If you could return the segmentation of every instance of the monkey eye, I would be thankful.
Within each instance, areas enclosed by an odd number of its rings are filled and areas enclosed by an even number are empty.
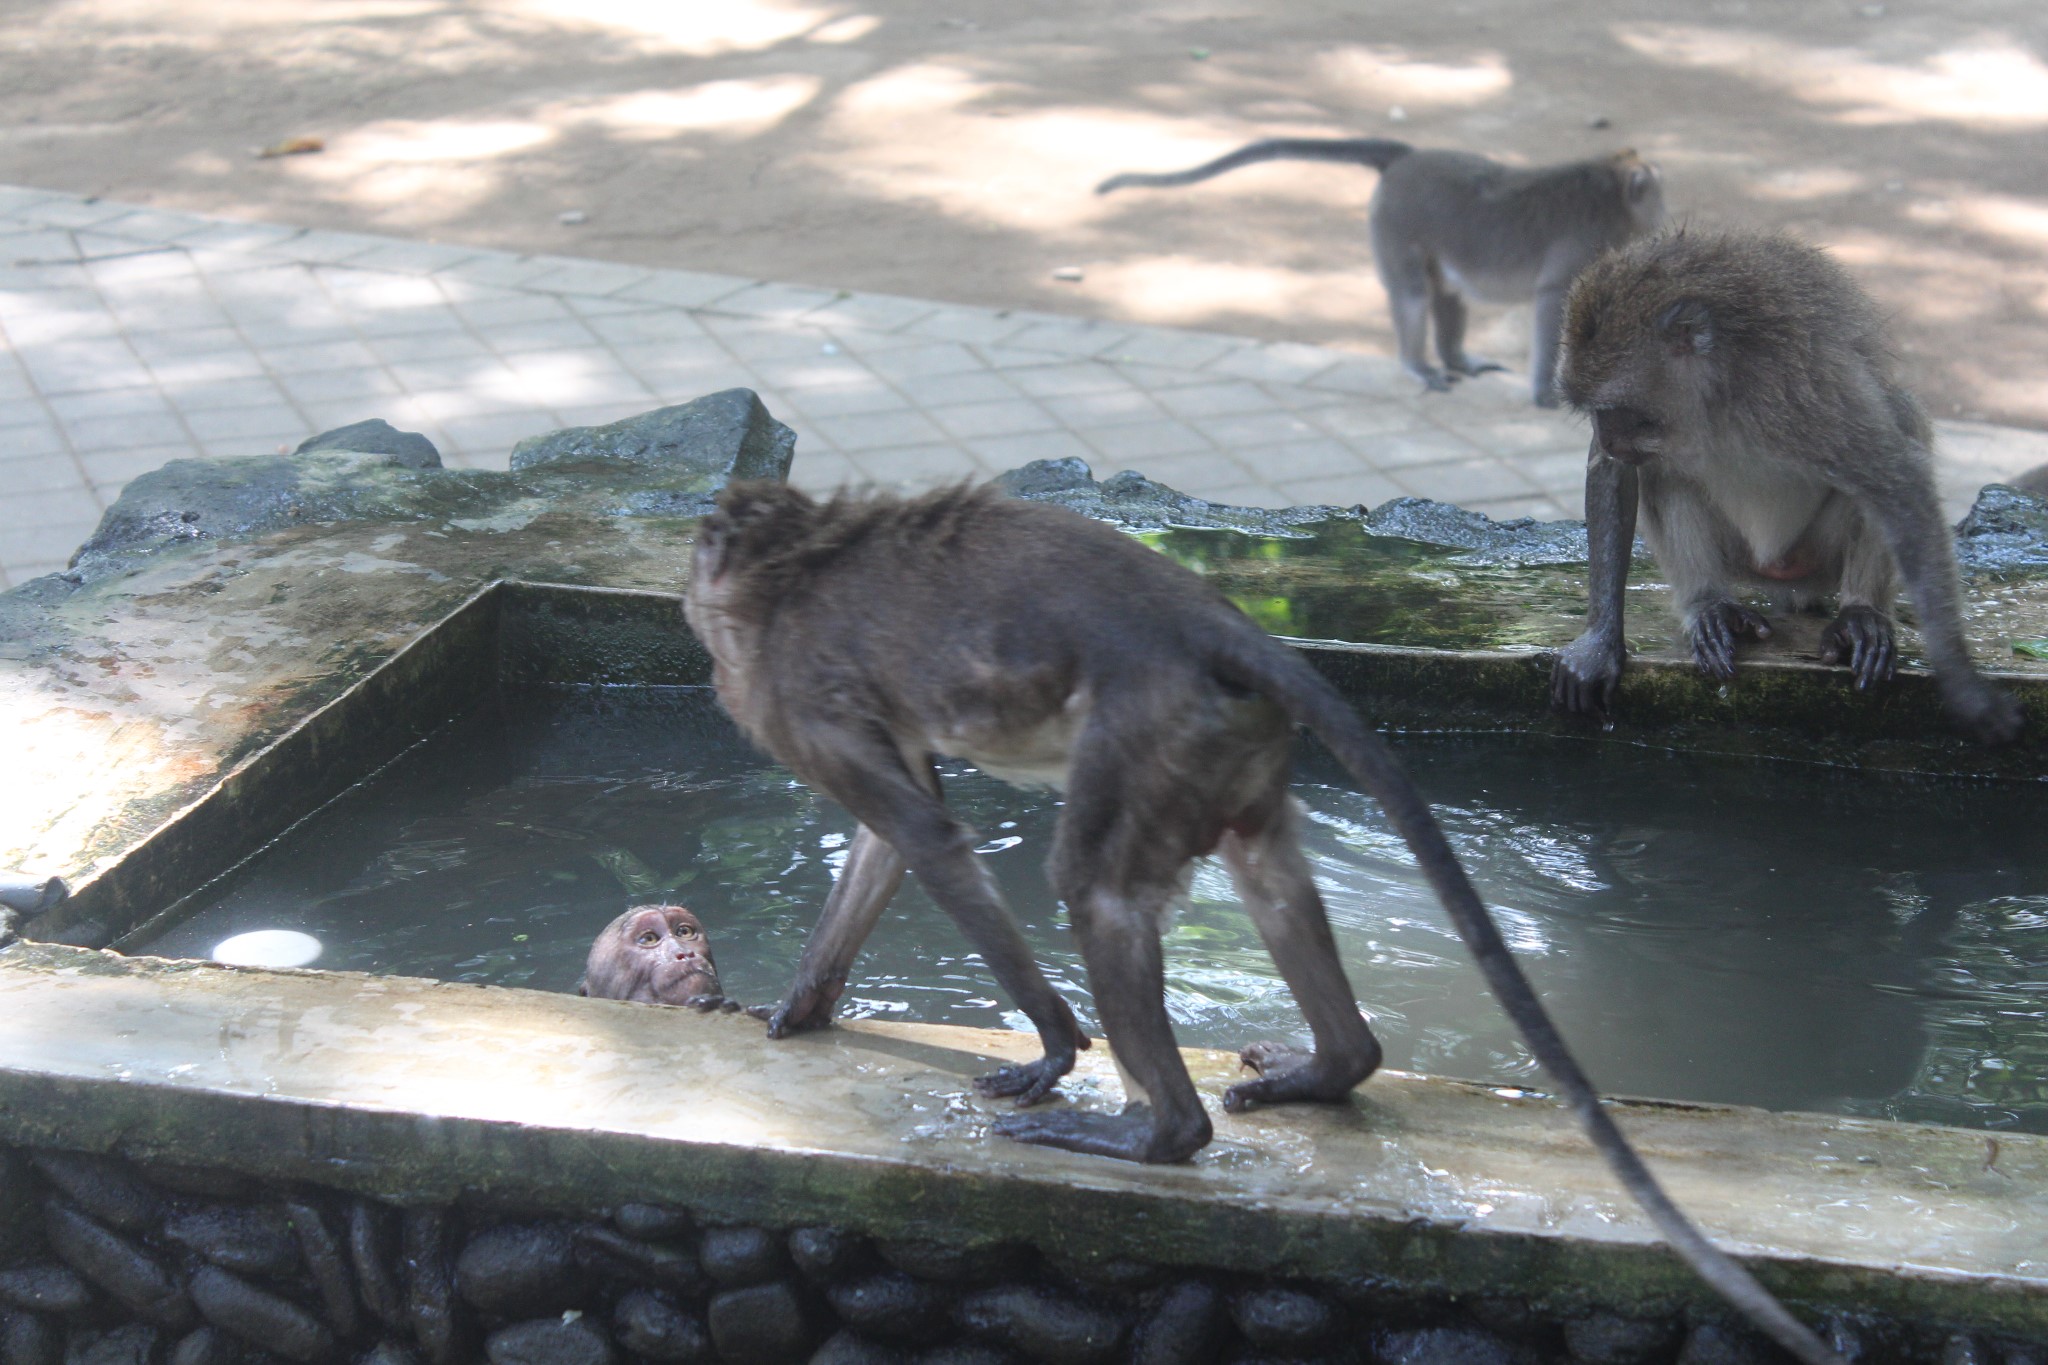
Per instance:
[[[636,940],[637,946],[648,947],[657,945],[661,940],[661,935],[651,930],[642,933]]]
[[[688,939],[696,937],[698,932],[694,927],[686,925],[678,925],[675,930],[677,936],[684,939]]]

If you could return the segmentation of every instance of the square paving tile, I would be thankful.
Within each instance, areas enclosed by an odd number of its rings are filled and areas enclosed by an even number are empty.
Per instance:
[[[925,344],[888,350],[867,358],[870,367],[885,377],[898,382],[981,371],[986,368],[980,358],[966,346],[950,342],[933,342]]]
[[[1020,398],[1019,390],[1000,373],[986,370],[975,370],[896,379],[896,385],[913,403],[928,409],[936,409],[957,404],[993,402]]]
[[[923,413],[906,407],[891,411],[813,418],[812,425],[839,449],[858,455],[865,451],[918,445],[945,440],[946,434]]]
[[[199,447],[191,441],[163,446],[129,448],[85,453],[76,462],[83,468],[92,488],[110,504],[126,483],[143,474],[151,472],[176,459],[193,458],[199,454]],[[6,477],[4,471],[0,471],[0,480]]]
[[[930,417],[950,435],[961,438],[1008,435],[1026,432],[1057,430],[1061,425],[1057,419],[1033,402],[1019,397],[988,402],[955,404],[929,410]]]
[[[1193,428],[1172,419],[1105,426],[1069,423],[1090,446],[1110,460],[1131,460],[1153,456],[1163,456],[1215,449],[1206,435]]]
[[[15,494],[43,493],[77,488],[83,482],[80,463],[68,453],[57,451],[15,456],[8,447],[6,431],[0,429],[0,494],[10,502]]]
[[[1070,427],[1091,436],[1097,428],[1130,423],[1166,421],[1168,414],[1151,396],[1138,389],[1129,387],[1085,393],[1047,396],[1040,400],[1046,409]]]
[[[646,279],[625,286],[615,297],[684,308],[702,307],[750,287],[754,282],[739,277],[674,270],[659,270]]]
[[[1506,497],[1526,497],[1540,492],[1533,484],[1504,462],[1487,457],[1457,462],[1404,466],[1391,473],[1399,483],[1417,496],[1463,505]]]
[[[212,409],[186,413],[184,419],[191,431],[202,443],[210,445],[221,441],[246,438],[258,442],[259,447],[268,443],[260,438],[290,436],[296,441],[314,434],[307,426],[306,418],[293,407],[273,404],[248,408]]]
[[[1072,432],[1062,430],[968,439],[963,443],[992,472],[1006,471],[1037,460],[1075,458],[1081,459],[1093,468],[1106,463],[1105,458]]]
[[[968,451],[953,444],[926,444],[920,445],[879,447],[853,453],[853,463],[878,484],[909,489],[914,489],[957,480],[983,478],[991,471]]]
[[[1362,468],[1348,473],[1331,473],[1317,477],[1278,480],[1276,486],[1288,505],[1310,505],[1323,504],[1345,507],[1360,505],[1375,507],[1389,500],[1407,495],[1407,491],[1388,477]]]

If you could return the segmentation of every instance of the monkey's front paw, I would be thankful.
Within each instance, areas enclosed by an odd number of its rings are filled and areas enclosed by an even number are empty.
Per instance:
[[[1573,714],[1604,716],[1610,708],[1624,666],[1626,651],[1616,639],[1588,631],[1560,652],[1553,668],[1552,703],[1555,708]]]
[[[979,1093],[992,1098],[1015,1096],[1018,1107],[1029,1107],[1048,1097],[1074,1063],[1071,1055],[1060,1062],[1047,1055],[1032,1063],[1002,1066],[995,1071],[975,1079],[974,1086]]]
[[[2008,693],[1977,678],[1975,687],[1947,696],[1947,705],[1963,729],[1979,742],[1988,745],[2001,745],[2013,742],[2019,738],[2024,727],[2024,710],[2020,703]]]
[[[1855,685],[1860,690],[1868,688],[1871,684],[1890,680],[1895,673],[1896,659],[1893,624],[1887,616],[1870,606],[1845,606],[1820,636],[1819,656],[1827,664],[1848,664],[1855,678]]]
[[[1689,631],[1691,648],[1697,667],[1710,676],[1725,679],[1734,678],[1736,642],[1744,638],[1761,640],[1769,638],[1772,632],[1766,618],[1759,613],[1733,600],[1724,599],[1701,606],[1694,616]]]
[[[798,985],[792,989],[787,999],[768,1015],[768,1037],[782,1038],[795,1033],[828,1026],[836,1000],[836,992],[827,992],[821,988]]]

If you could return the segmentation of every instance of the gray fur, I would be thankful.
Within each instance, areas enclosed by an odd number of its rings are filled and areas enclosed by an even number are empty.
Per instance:
[[[1553,699],[1568,711],[1601,712],[1610,702],[1623,665],[1622,598],[1637,509],[1651,549],[1669,581],[1696,661],[1711,676],[1734,677],[1737,641],[1770,634],[1768,619],[1736,598],[1739,590],[1763,591],[1781,610],[1803,608],[1839,594],[1839,611],[1822,637],[1822,661],[1848,663],[1859,688],[1889,679],[1896,663],[1892,610],[1900,579],[1911,594],[1945,702],[1963,728],[1984,742],[2009,742],[2021,729],[2018,704],[1978,675],[1963,640],[1960,580],[1932,474],[1931,427],[1915,399],[1899,384],[1883,317],[1857,283],[1827,253],[1779,234],[1755,232],[1705,233],[1682,230],[1610,254],[1585,271],[1572,291],[1564,335],[1563,393],[1594,424],[1587,483],[1591,594],[1588,631],[1559,655]]]
[[[1554,407],[1556,353],[1563,303],[1572,281],[1597,255],[1660,227],[1665,217],[1660,175],[1631,150],[1603,158],[1530,169],[1510,168],[1473,153],[1417,149],[1389,139],[1277,139],[1257,142],[1189,171],[1156,175],[1122,174],[1101,182],[1098,194],[1130,186],[1163,187],[1194,183],[1246,164],[1277,159],[1332,161],[1372,166],[1383,173],[1369,208],[1369,228],[1378,272],[1391,304],[1401,362],[1430,390],[1446,391],[1457,377],[1503,367],[1465,353],[1466,292],[1485,302],[1535,301],[1531,379],[1533,402]],[[1426,359],[1428,328],[1433,317],[1441,370]]]

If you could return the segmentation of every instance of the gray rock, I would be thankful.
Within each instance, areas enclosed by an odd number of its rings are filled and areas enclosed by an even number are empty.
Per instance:
[[[23,919],[33,918],[51,910],[68,896],[68,888],[61,876],[15,871],[0,871],[0,906],[16,912]]]
[[[1597,1311],[1566,1322],[1564,1326],[1566,1344],[1573,1361],[1589,1365],[1645,1365],[1649,1362],[1668,1359],[1678,1342],[1682,1329],[1681,1324],[1671,1318],[1651,1319],[1633,1318]]]
[[[1128,470],[1098,484],[1084,460],[1069,458],[1036,461],[998,476],[994,482],[1012,496],[1055,503],[1089,516],[1133,529],[1161,529],[1173,527],[1238,530],[1252,534],[1284,537],[1301,535],[1300,527],[1352,515],[1337,507],[1317,506],[1272,510],[1218,504],[1183,494]]]
[[[182,1288],[163,1265],[118,1234],[103,1227],[61,1200],[50,1198],[45,1205],[44,1231],[52,1250],[74,1270],[145,1321],[177,1331],[193,1325],[192,1306]]]
[[[970,1332],[1029,1357],[1055,1365],[1097,1365],[1115,1358],[1124,1340],[1126,1325],[1120,1318],[1075,1299],[1024,1286],[1009,1286],[972,1293],[959,1304],[955,1318]]]
[[[781,1237],[762,1228],[750,1227],[707,1228],[698,1245],[698,1256],[703,1269],[722,1287],[734,1288],[767,1282],[780,1277],[789,1268]]]
[[[1957,527],[1956,554],[1962,568],[1972,573],[1996,573],[2048,569],[2048,496],[1998,484],[1983,487],[1973,507]]]
[[[360,1198],[351,1204],[348,1237],[349,1257],[364,1308],[384,1326],[398,1332],[409,1328],[410,1321],[402,1287],[392,1272],[398,1253],[398,1210]]]
[[[870,1269],[875,1259],[873,1247],[866,1238],[827,1227],[798,1228],[789,1234],[788,1246],[791,1257],[800,1271],[814,1283],[824,1284]]]
[[[362,1323],[353,1279],[344,1246],[321,1207],[308,1200],[287,1201],[285,1207],[305,1265],[311,1277],[329,1326],[345,1341],[358,1337]]]
[[[617,1355],[603,1330],[587,1318],[578,1315],[569,1321],[559,1317],[518,1322],[490,1334],[484,1347],[491,1365],[611,1365]]]
[[[1939,1365],[1989,1365],[1993,1357],[1981,1343],[1968,1334],[1957,1333],[1949,1336],[1943,1344]]]
[[[830,1338],[811,1356],[809,1365],[908,1365],[910,1357],[901,1349],[872,1341],[848,1330],[841,1330]]]
[[[727,1361],[745,1361],[752,1365],[791,1365],[807,1359],[816,1338],[800,1295],[793,1285],[780,1282],[724,1291],[711,1298],[707,1314],[710,1334],[720,1356]]]
[[[702,491],[715,494],[727,479],[785,479],[794,453],[795,434],[773,419],[751,390],[735,388],[603,426],[569,429],[519,442],[510,455],[511,470],[521,472],[549,467],[621,462],[667,470],[689,470],[716,481]]]
[[[1537,1356],[1529,1348],[1507,1342],[1495,1334],[1475,1328],[1441,1327],[1409,1331],[1386,1333],[1378,1342],[1379,1365],[1534,1365]]]
[[[1091,1290],[1135,1291],[1156,1288],[1173,1277],[1167,1269],[1153,1263],[1127,1258],[1082,1259],[1050,1256],[1046,1257],[1054,1271],[1077,1286]]]
[[[41,1263],[0,1272],[0,1303],[24,1310],[56,1314],[73,1314],[83,1311],[92,1303],[90,1291],[78,1274],[66,1266],[54,1263]]]
[[[1583,521],[1539,522],[1527,517],[1497,523],[1485,514],[1440,502],[1410,497],[1391,500],[1372,510],[1363,520],[1368,533],[1467,551],[1450,562],[1501,567],[1584,563],[1588,556],[1587,534]]]
[[[700,1299],[711,1287],[692,1249],[638,1241],[596,1224],[580,1224],[571,1231],[579,1264],[595,1273],[649,1288],[665,1289],[689,1299]]]
[[[32,1163],[44,1179],[95,1220],[121,1232],[146,1232],[154,1230],[162,1218],[163,1200],[123,1163],[108,1158],[45,1148],[32,1153]]]
[[[415,1340],[430,1365],[466,1365],[475,1357],[474,1334],[465,1308],[455,1293],[450,1258],[451,1228],[447,1214],[440,1209],[414,1208],[403,1211],[401,1236],[406,1277],[407,1313]]]
[[[841,1282],[826,1290],[826,1301],[841,1320],[860,1331],[892,1342],[917,1343],[933,1341],[949,1326],[950,1296],[936,1285],[894,1272]]]
[[[455,1263],[456,1284],[463,1298],[478,1309],[497,1316],[534,1316],[557,1313],[581,1305],[585,1285],[570,1236],[560,1224],[508,1224],[472,1236]]]
[[[288,1216],[276,1206],[214,1206],[177,1215],[167,1220],[163,1229],[165,1238],[184,1246],[214,1264],[237,1273],[267,1277],[279,1277],[295,1273],[299,1267],[299,1250]]]
[[[1011,1243],[958,1244],[925,1240],[904,1239],[879,1242],[877,1246],[885,1260],[897,1268],[917,1277],[956,1284],[987,1285],[1008,1278],[1022,1278],[1030,1269],[1029,1251]]]
[[[154,1161],[141,1165],[142,1173],[152,1185],[178,1193],[201,1198],[224,1200],[239,1204],[254,1204],[262,1202],[265,1192],[260,1182],[242,1173],[218,1168]]]
[[[1710,1322],[1698,1325],[1690,1332],[1678,1357],[1678,1365],[1766,1365],[1777,1358],[1776,1353],[1751,1333],[1725,1325]]]
[[[407,1345],[386,1339],[382,1341],[358,1358],[356,1365],[419,1365],[418,1354]]]
[[[708,1329],[702,1320],[654,1292],[636,1289],[620,1298],[613,1311],[613,1329],[618,1342],[630,1355],[664,1365],[688,1365],[711,1358],[711,1343]]]
[[[65,1365],[152,1365],[157,1347],[158,1329],[142,1324],[129,1324],[106,1331],[74,1334],[64,1354]]]
[[[397,464],[414,469],[438,469],[442,467],[442,459],[437,449],[428,438],[418,433],[401,431],[382,419],[373,418],[319,434],[304,441],[294,450],[296,455],[327,451],[389,455]]]
[[[190,1281],[191,1298],[207,1322],[243,1340],[300,1365],[322,1365],[338,1356],[337,1340],[324,1324],[299,1306],[215,1266],[207,1265],[195,1270]]]
[[[688,1236],[694,1229],[693,1219],[686,1210],[646,1204],[633,1203],[620,1206],[613,1214],[613,1223],[622,1234],[631,1238],[656,1241],[677,1239]]]
[[[1134,1334],[1130,1365],[1207,1365],[1219,1355],[1227,1334],[1227,1315],[1222,1295],[1212,1286],[1200,1281],[1186,1281],[1170,1289],[1140,1322]]]
[[[0,1310],[0,1365],[60,1365],[64,1352],[63,1333],[53,1320],[27,1312]]]
[[[243,1357],[243,1350],[231,1335],[213,1326],[202,1326],[180,1339],[171,1352],[169,1365],[236,1365]]]
[[[919,1353],[915,1358],[915,1365],[1012,1365],[1016,1358],[1010,1352],[982,1343],[965,1342],[946,1345]]]
[[[1342,1319],[1337,1309],[1317,1295],[1283,1286],[1261,1286],[1233,1295],[1229,1303],[1230,1316],[1243,1336],[1257,1347],[1295,1351],[1313,1350],[1333,1337]]]
[[[39,1198],[41,1186],[23,1155],[12,1149],[0,1146],[0,1265],[13,1265],[31,1256],[40,1243],[40,1221]]]

